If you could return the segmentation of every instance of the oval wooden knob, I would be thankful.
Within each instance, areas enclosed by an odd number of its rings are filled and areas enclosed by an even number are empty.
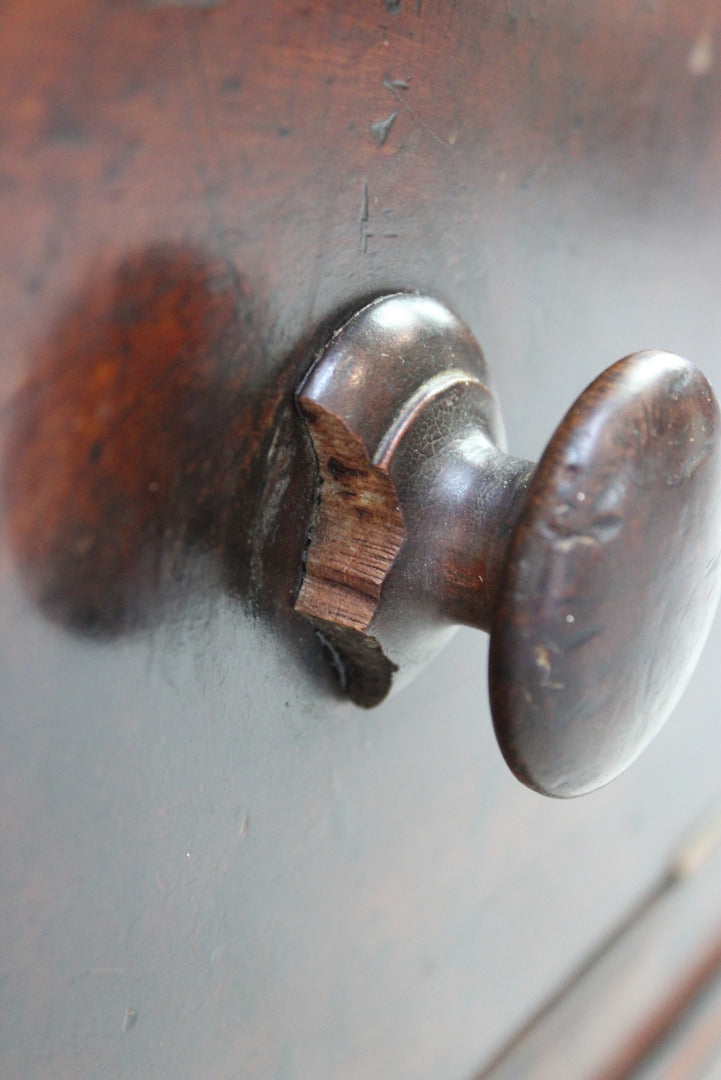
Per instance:
[[[469,330],[443,306],[426,297],[400,294],[370,303],[345,324],[316,361],[298,396],[320,467],[319,511],[295,608],[315,623],[353,699],[372,705],[386,693],[393,673],[409,674],[441,646],[453,624],[464,623],[490,631],[489,683],[492,716],[501,751],[518,779],[546,795],[570,796],[590,791],[621,773],[660,729],[688,681],[710,627],[721,586],[721,447],[718,404],[705,377],[686,359],[657,350],[633,354],[610,367],[583,392],[556,430],[537,466],[504,453],[501,422],[482,354]]]
[[[715,611],[719,584],[719,411],[706,378],[689,361],[664,352],[643,352],[625,358],[607,370],[583,392],[554,434],[531,479],[504,558],[493,617],[489,666],[492,713],[500,746],[513,771],[528,784],[551,795],[577,795],[618,776],[654,736],[675,705],[695,665]]]

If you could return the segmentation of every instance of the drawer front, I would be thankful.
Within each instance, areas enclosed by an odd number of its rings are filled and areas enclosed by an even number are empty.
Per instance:
[[[576,802],[550,802],[520,787],[501,763],[485,702],[485,645],[478,633],[463,629],[414,683],[367,712],[340,698],[314,636],[289,618],[312,496],[303,482],[308,457],[291,394],[331,325],[369,295],[415,288],[445,300],[471,327],[492,366],[513,453],[535,459],[569,402],[603,366],[636,349],[659,346],[690,356],[720,386],[721,71],[715,60],[721,20],[715,4],[424,3],[136,2],[33,5],[13,0],[0,6],[0,285],[3,524],[0,557],[1,822],[0,1037],[5,1077],[130,1077],[446,1078],[471,1076],[655,881],[688,828],[719,795],[718,628],[675,715],[642,760],[610,787]]]

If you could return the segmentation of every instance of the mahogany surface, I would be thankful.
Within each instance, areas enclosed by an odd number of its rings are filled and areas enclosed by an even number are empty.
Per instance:
[[[643,763],[602,793],[571,806],[543,802],[505,776],[484,716],[477,640],[463,633],[418,682],[369,715],[338,701],[309,632],[289,614],[313,501],[292,390],[329,329],[370,295],[414,287],[446,299],[478,337],[493,368],[515,452],[535,458],[556,414],[611,357],[656,344],[689,356],[719,384],[721,115],[720,12],[716,3],[418,2],[351,4],[333,0],[299,3],[6,0],[0,6],[0,423],[3,518],[0,554],[0,895],[0,1042],[3,1076],[187,1080],[241,1076],[442,1078],[470,1076],[652,879],[678,834],[718,794],[717,633],[683,707]]]

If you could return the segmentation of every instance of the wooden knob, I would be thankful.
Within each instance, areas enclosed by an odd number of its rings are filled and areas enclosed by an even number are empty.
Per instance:
[[[644,352],[627,357],[605,371],[580,396],[554,434],[530,482],[503,563],[493,617],[489,668],[492,711],[501,749],[516,774],[528,784],[552,795],[573,795],[595,788],[620,773],[654,736],[675,705],[695,665],[713,617],[719,590],[719,416],[717,403],[704,376],[690,362],[668,353]]]
[[[712,621],[721,585],[721,484],[718,404],[705,377],[686,359],[660,351],[637,352],[610,367],[583,392],[556,430],[537,466],[504,453],[502,428],[483,357],[469,330],[443,306],[426,297],[400,294],[377,300],[357,313],[336,333],[307,376],[297,396],[319,463],[319,505],[295,608],[317,626],[351,698],[368,706],[383,698],[395,673],[405,678],[440,648],[456,623],[472,624],[491,633],[489,668],[490,703],[498,742],[508,764],[521,781],[547,795],[570,796],[593,790],[621,773],[659,731],[690,677]]]

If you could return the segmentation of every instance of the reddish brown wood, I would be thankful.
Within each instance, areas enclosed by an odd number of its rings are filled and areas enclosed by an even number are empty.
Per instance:
[[[319,463],[319,516],[312,526],[313,539],[306,557],[303,580],[295,606],[296,612],[311,618],[315,617],[360,632],[367,630],[378,605],[381,588],[404,540],[405,530],[396,492],[388,473],[370,462],[364,447],[340,420],[305,397],[302,407]]]

